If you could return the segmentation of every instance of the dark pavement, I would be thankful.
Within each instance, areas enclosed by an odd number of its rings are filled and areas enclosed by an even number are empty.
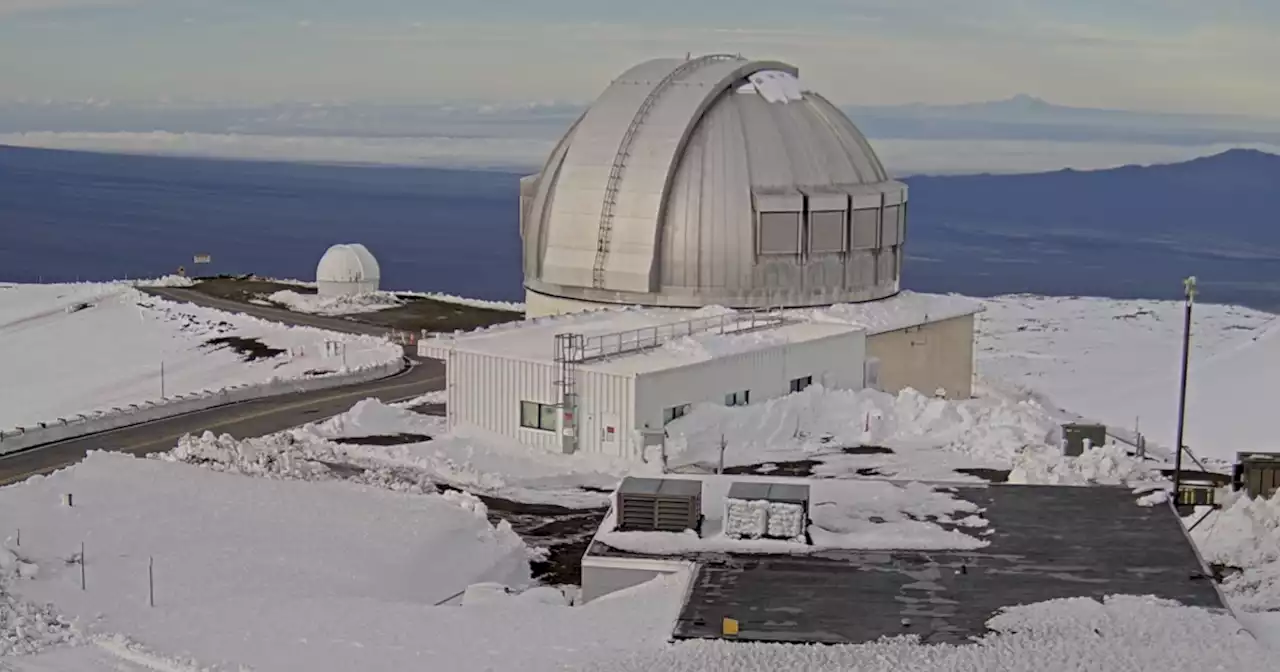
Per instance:
[[[219,407],[43,446],[0,457],[0,486],[22,481],[32,475],[48,473],[78,462],[91,450],[109,450],[139,455],[170,450],[183,434],[209,432],[230,434],[239,438],[264,435],[326,418],[347,410],[360,400],[373,397],[389,402],[408,399],[444,388],[444,362],[420,359],[407,351],[412,366],[397,376],[352,386],[286,395]],[[340,318],[308,315],[221,299],[179,288],[153,288],[145,291],[166,299],[197,304],[226,311],[243,313],[278,322],[300,326],[309,326],[343,332],[383,335],[388,329]]]
[[[1141,508],[1130,488],[1004,485],[987,488],[958,488],[958,496],[982,506],[993,530],[987,547],[970,551],[828,551],[806,556],[764,555],[723,555],[703,558],[674,632],[676,638],[720,638],[723,617],[740,621],[739,640],[857,644],[888,636],[915,634],[925,643],[961,643],[986,633],[986,622],[1003,608],[1064,598],[1103,598],[1112,594],[1153,595],[1192,606],[1225,609],[1212,578],[1206,575],[1182,524],[1168,504]]]

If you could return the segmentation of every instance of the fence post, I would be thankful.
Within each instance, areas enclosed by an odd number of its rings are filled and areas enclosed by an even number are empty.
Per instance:
[[[720,439],[719,448],[719,456],[717,474],[723,474],[724,468],[724,460],[727,443],[724,435],[722,434]]]
[[[153,564],[153,557],[149,555],[148,562],[148,601],[150,607],[154,607],[154,587]]]
[[[82,540],[80,547],[80,574],[82,591],[86,590],[85,559],[85,546]]]

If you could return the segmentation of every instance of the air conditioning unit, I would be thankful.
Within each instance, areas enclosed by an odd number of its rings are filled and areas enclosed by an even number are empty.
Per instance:
[[[728,536],[737,539],[755,539],[764,538],[788,540],[803,543],[808,543],[807,529],[809,518],[809,487],[803,484],[756,482],[735,482],[731,486],[725,500],[724,533]]]
[[[628,477],[622,483],[617,492],[617,531],[651,531],[682,532],[686,530],[700,531],[701,511],[701,481],[689,479],[660,479]]]

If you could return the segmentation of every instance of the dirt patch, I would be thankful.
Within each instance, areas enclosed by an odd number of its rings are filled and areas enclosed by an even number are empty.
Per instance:
[[[254,338],[247,338],[235,336],[225,336],[208,339],[204,344],[215,349],[226,347],[231,349],[241,356],[243,361],[256,361],[273,358],[285,354],[286,350],[269,346]]]
[[[818,465],[818,460],[805,460],[787,461],[766,463],[742,466],[726,467],[724,473],[730,475],[755,475],[797,477],[811,476],[814,467]]]
[[[607,512],[607,507],[587,509],[572,509],[555,505],[523,503],[491,496],[472,493],[487,505],[490,522],[507,521],[528,545],[547,550],[546,559],[530,563],[534,578],[548,585],[581,585],[581,560]],[[453,487],[441,485],[442,490],[459,490]]]
[[[432,437],[426,435],[409,433],[399,433],[399,434],[356,437],[340,437],[329,439],[335,443],[346,445],[391,446],[425,442],[430,441]]]
[[[866,455],[889,454],[893,454],[894,450],[878,446],[848,446],[839,448],[842,453],[852,455]]]
[[[289,290],[301,294],[315,294],[317,290],[311,287],[271,281],[251,276],[243,276],[231,277],[224,276],[199,280],[191,289],[217,298],[247,303],[278,291]]]
[[[1007,483],[1012,470],[1002,469],[974,468],[960,468],[954,470],[958,473],[981,478],[991,483]]]
[[[466,331],[502,323],[521,320],[525,316],[519,313],[447,302],[411,295],[396,295],[406,303],[398,307],[367,313],[354,314],[347,317],[358,321],[399,330],[411,331],[448,332],[456,330]]]
[[[426,403],[407,409],[424,415],[443,417],[446,415],[446,405],[443,403]]]
[[[856,469],[856,473],[861,476],[868,477],[885,477],[890,475],[874,467],[865,467]]]

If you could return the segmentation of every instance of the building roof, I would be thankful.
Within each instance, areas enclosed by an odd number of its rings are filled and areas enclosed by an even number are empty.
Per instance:
[[[830,322],[853,325],[866,330],[869,336],[975,314],[984,310],[983,306],[979,301],[956,294],[942,295],[903,291],[891,298],[855,304],[841,304],[819,308],[794,311],[789,313],[815,322]]]
[[[380,267],[374,256],[362,243],[332,245],[324,254],[318,264],[316,274],[318,283],[350,283],[377,282],[380,278]]]
[[[695,311],[667,309],[625,308],[538,318],[449,335],[439,335],[420,341],[422,351],[433,357],[442,356],[441,351],[451,349],[519,360],[551,364],[555,362],[556,334],[574,333],[588,338],[657,328],[666,334],[664,327],[683,324],[694,318],[713,322],[723,315],[731,318],[737,313],[723,309],[710,309]],[[629,375],[680,367],[735,353],[815,340],[860,331],[859,327],[847,322],[812,320],[797,314],[780,326],[723,334],[713,331],[696,331],[692,335],[667,339],[658,347],[597,359],[581,364],[579,368],[623,375]],[[726,331],[735,331],[737,327],[726,327]]]
[[[801,90],[797,68],[784,63],[715,55],[691,59],[658,59],[635,66],[612,83],[556,146],[536,181],[525,180],[522,214],[526,287],[542,294],[598,302],[680,307],[723,305],[734,307],[809,306],[883,298],[899,291],[899,253],[872,254],[870,249],[831,251],[827,241],[819,254],[757,255],[756,213],[780,209],[800,216],[808,210],[849,210],[895,207],[906,200],[906,185],[893,181],[866,139],[841,111],[817,93]],[[896,233],[884,247],[898,247],[901,238]],[[807,246],[796,229],[796,244]]]

